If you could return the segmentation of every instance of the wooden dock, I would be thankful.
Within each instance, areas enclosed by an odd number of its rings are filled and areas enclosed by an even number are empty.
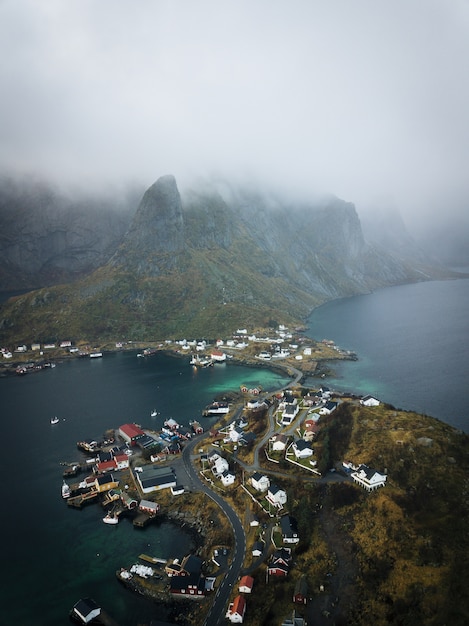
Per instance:
[[[67,505],[73,507],[77,508],[81,508],[83,505],[93,501],[99,495],[99,491],[91,491],[86,493],[71,497],[67,499]]]
[[[141,512],[134,518],[133,523],[133,525],[137,527],[143,528],[144,527],[151,521],[156,518],[156,515],[151,515],[147,513],[143,512]]]
[[[138,558],[149,563],[153,564],[164,565],[167,563],[167,559],[165,559],[149,556],[151,555],[144,554],[140,554]]]

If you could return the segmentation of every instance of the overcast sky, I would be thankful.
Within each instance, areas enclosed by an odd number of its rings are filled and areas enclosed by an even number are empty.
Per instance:
[[[406,215],[431,215],[434,210],[466,210],[469,198],[469,0],[167,0],[0,0],[0,171],[38,172],[55,181],[94,183],[136,181],[149,185],[163,174],[173,173],[181,184],[199,174],[254,179],[304,191],[329,191],[356,204],[359,210],[385,197]]]

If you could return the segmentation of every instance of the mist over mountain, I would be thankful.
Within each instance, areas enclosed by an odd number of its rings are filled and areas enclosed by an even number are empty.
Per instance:
[[[160,177],[145,193],[132,217],[132,199],[111,202],[103,200],[65,201],[46,188],[13,190],[8,186],[0,191],[2,230],[0,257],[6,270],[2,275],[3,289],[11,288],[11,279],[17,271],[23,282],[15,284],[15,289],[40,285],[44,288],[5,304],[1,310],[0,338],[14,337],[21,341],[48,340],[60,337],[99,339],[107,338],[140,340],[190,334],[213,337],[242,325],[265,326],[277,322],[300,323],[314,307],[330,299],[368,292],[379,287],[448,275],[417,250],[398,218],[391,221],[384,230],[388,237],[375,244],[367,243],[354,205],[331,195],[300,201],[259,189],[205,182],[180,193],[174,175]],[[51,286],[56,275],[64,285]]]

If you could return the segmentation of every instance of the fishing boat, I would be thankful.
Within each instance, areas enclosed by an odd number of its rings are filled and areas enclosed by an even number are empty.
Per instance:
[[[71,494],[71,490],[68,484],[64,481],[63,480],[62,490],[61,488],[62,497],[65,499],[69,498]]]
[[[221,415],[226,414],[230,411],[229,403],[225,402],[214,402],[207,406],[203,412],[203,416]]]
[[[102,521],[107,524],[114,525],[118,524],[119,521],[117,516],[114,514],[107,513],[107,515],[106,516],[102,518]]]
[[[59,418],[56,416],[54,416],[54,417],[50,419],[50,423],[53,424],[57,424],[59,422]]]

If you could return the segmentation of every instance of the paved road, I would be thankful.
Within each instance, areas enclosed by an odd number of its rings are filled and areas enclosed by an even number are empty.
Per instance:
[[[234,545],[233,560],[216,593],[215,599],[203,626],[216,626],[225,622],[226,608],[231,591],[239,576],[244,561],[246,549],[246,538],[243,526],[234,509],[217,493],[210,488],[206,482],[201,480],[192,462],[192,455],[195,447],[200,445],[205,435],[200,435],[193,439],[184,447],[182,456],[183,462],[183,469],[187,478],[187,483],[192,490],[200,491],[206,494],[220,507],[227,517],[233,529]]]

